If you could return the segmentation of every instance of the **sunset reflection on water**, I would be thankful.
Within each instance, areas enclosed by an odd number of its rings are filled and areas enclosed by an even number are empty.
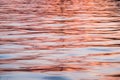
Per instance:
[[[119,7],[120,1],[110,0],[52,0],[10,0],[12,1],[5,0],[1,0],[0,7],[0,80],[19,80],[23,79],[28,80],[119,80],[120,74],[120,30],[120,11]]]

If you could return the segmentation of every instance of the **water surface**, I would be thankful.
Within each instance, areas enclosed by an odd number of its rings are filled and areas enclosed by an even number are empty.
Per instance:
[[[12,1],[5,0],[1,0],[0,7],[0,80],[22,80],[20,79],[27,80],[119,80],[120,78],[120,20],[120,1],[116,0],[10,0]]]

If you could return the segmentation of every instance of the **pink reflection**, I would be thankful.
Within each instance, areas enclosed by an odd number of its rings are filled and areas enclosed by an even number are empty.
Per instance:
[[[1,0],[0,6],[0,65],[0,73],[7,72],[36,72],[66,72],[70,73],[71,72],[75,72],[79,74],[79,72],[85,72],[93,75],[98,78],[101,74],[103,78],[100,80],[117,80],[119,76],[117,72],[119,64],[119,58],[116,56],[119,56],[119,39],[120,35],[119,30],[119,17],[117,3],[113,1],[107,0],[70,0],[33,0],[10,0],[12,1],[5,0]],[[112,76],[107,73],[104,73],[104,71],[107,71],[111,73],[115,72]],[[16,55],[11,58],[8,54]],[[11,68],[10,65],[17,65]],[[105,70],[106,66],[110,70]],[[92,50],[88,50],[91,48],[96,48]],[[3,55],[6,54],[6,56]],[[98,72],[101,71],[103,72]],[[82,78],[77,78],[80,79]]]

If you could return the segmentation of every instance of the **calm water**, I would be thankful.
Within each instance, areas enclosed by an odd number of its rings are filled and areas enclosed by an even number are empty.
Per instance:
[[[20,79],[27,80],[120,80],[120,1],[114,0],[72,0],[15,0],[0,0],[0,80],[22,80]]]

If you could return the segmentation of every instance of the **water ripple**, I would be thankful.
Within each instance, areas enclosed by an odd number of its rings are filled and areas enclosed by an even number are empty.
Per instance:
[[[120,20],[120,14],[119,16],[120,11],[119,7],[120,1],[118,0],[60,0],[10,0],[12,1],[4,0],[0,0],[0,80],[20,80],[21,78],[27,80],[85,80],[119,80],[120,75],[120,64],[119,66],[120,60]]]

